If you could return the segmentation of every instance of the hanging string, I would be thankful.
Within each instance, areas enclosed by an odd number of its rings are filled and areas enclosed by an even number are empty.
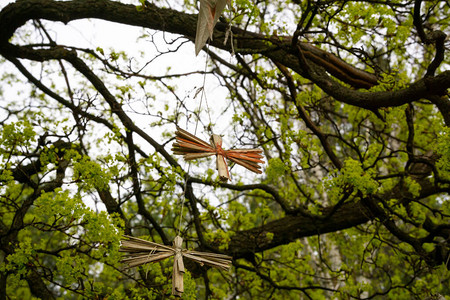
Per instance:
[[[201,95],[199,107],[199,112],[198,112],[200,115],[200,109],[204,98],[205,100],[206,108],[208,116],[208,120],[209,122],[207,127],[211,134],[212,132],[212,128],[211,130],[212,122],[210,111],[210,109],[208,103],[205,89],[206,83],[207,66],[209,53],[209,42],[207,45],[207,54],[205,60],[204,74],[203,79]],[[197,127],[199,118],[197,118],[197,120],[194,135],[196,135]]]
[[[209,118],[208,129],[212,132],[211,125],[212,127],[212,121],[209,107],[205,91],[207,65],[208,61],[208,55],[206,55],[205,61],[205,65],[201,90],[200,101],[198,106],[198,110],[197,119],[195,124],[194,135],[196,135],[199,121],[199,116],[200,116],[203,100],[204,98],[207,110],[208,118]],[[181,205],[180,212],[180,218],[178,227],[177,231],[177,235],[180,235],[182,220],[184,205],[184,199],[186,199],[187,184],[191,166],[191,162],[189,162],[185,180],[184,184],[183,193],[180,199],[179,207]],[[209,53],[209,42],[207,45],[207,53]]]
[[[190,169],[191,162],[189,162],[188,169],[185,180],[183,189],[183,193],[181,197],[180,198],[180,203],[179,205],[181,206],[179,219],[179,224],[177,232],[178,237],[180,234],[181,227],[182,221],[183,212],[184,204],[184,199],[186,198],[186,194],[187,186],[188,176]]]

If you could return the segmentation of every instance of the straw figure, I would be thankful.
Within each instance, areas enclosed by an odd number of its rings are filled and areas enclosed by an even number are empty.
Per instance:
[[[240,149],[222,150],[222,138],[218,135],[213,134],[211,137],[211,142],[210,144],[182,129],[177,126],[176,137],[176,142],[172,145],[172,150],[175,155],[182,155],[186,161],[216,155],[216,166],[219,173],[220,180],[224,182],[230,180],[230,175],[229,173],[226,158],[242,166],[253,172],[260,174],[262,173],[259,163],[263,163],[262,158],[263,158],[261,149]]]
[[[160,261],[169,257],[174,256],[174,260],[172,278],[172,294],[177,297],[181,297],[184,290],[183,279],[183,275],[185,272],[183,257],[191,259],[202,265],[207,265],[227,271],[230,269],[231,261],[232,257],[226,255],[220,254],[202,252],[187,250],[182,248],[183,239],[177,235],[174,240],[172,247],[125,235],[121,242],[120,252],[127,252],[121,262],[127,265],[126,269],[139,266],[147,263]]]

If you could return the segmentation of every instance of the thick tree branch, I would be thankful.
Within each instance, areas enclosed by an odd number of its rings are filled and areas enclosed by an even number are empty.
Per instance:
[[[28,284],[33,295],[41,299],[51,300],[56,298],[53,294],[48,288],[44,282],[41,275],[37,273],[35,269],[31,269],[29,275],[26,276],[26,280]]]
[[[348,203],[343,205],[333,214],[329,218],[322,220],[313,217],[309,217],[301,215],[295,216],[289,215],[284,217],[267,223],[259,227],[237,232],[232,236],[228,250],[231,255],[232,253],[234,259],[246,257],[254,253],[259,252],[292,242],[300,238],[333,232],[363,224],[372,219],[374,215],[359,203]],[[323,214],[326,215],[334,208],[330,207],[323,210]]]
[[[396,236],[402,240],[409,243],[419,250],[421,250],[421,245],[424,241],[413,238],[406,233],[401,231],[390,218],[385,211],[380,208],[380,202],[373,199],[399,199],[404,206],[414,198],[409,191],[406,190],[403,184],[399,184],[392,189],[382,194],[368,197],[360,197],[361,201],[340,203],[336,206],[329,206],[321,210],[321,215],[304,214],[294,215],[289,215],[267,223],[261,226],[237,232],[232,236],[229,246],[228,251],[235,259],[251,257],[254,253],[259,252],[292,242],[300,238],[337,231],[357,226],[379,217],[384,223],[388,222],[387,227]],[[426,178],[420,181],[416,181],[421,185],[421,190],[418,199],[441,193],[445,193],[447,191],[434,187]],[[434,261],[422,251],[421,253],[434,265],[440,262]]]
[[[371,93],[358,91],[343,86],[329,76],[327,72],[348,83],[353,83],[337,75],[333,67],[353,78],[367,82],[369,87],[376,83],[376,79],[371,75],[354,68],[332,55],[310,45],[301,43],[302,51],[314,71],[309,74],[305,74],[296,57],[296,51],[292,50],[289,38],[274,37],[268,38],[259,34],[247,32],[237,28],[233,28],[236,45],[235,49],[237,53],[260,53],[310,79],[326,92],[337,100],[348,104],[372,110],[383,107],[398,106],[435,95],[443,95],[450,86],[450,71],[445,72],[433,78],[427,78],[420,80],[401,90],[390,92],[377,92]],[[135,6],[122,4],[106,0],[95,0],[58,2],[47,0],[30,0],[13,3],[4,8],[0,14],[0,55],[10,55],[35,60],[61,59],[60,55],[55,55],[55,50],[50,52],[26,50],[18,47],[11,47],[8,42],[13,33],[28,20],[39,18],[67,23],[74,20],[85,18],[97,18],[136,26],[140,26],[185,35],[191,39],[195,38],[196,16],[151,5],[146,6],[143,12],[138,12]],[[224,32],[227,28],[226,24],[220,23],[216,26],[214,38],[211,44],[224,50],[231,51],[231,46],[223,46]]]
[[[444,120],[445,123],[447,127],[450,127],[450,100],[448,96],[442,96],[432,95],[427,97],[427,99],[431,101],[439,110],[443,116]]]
[[[445,50],[444,43],[447,36],[444,32],[437,30],[432,31],[431,33],[427,35],[424,30],[422,22],[421,14],[420,13],[422,0],[415,0],[414,11],[414,16],[413,23],[417,30],[419,36],[423,44],[428,44],[435,43],[436,51],[435,57],[428,67],[426,75],[430,77],[434,76],[435,72],[440,65],[444,59],[444,54]]]

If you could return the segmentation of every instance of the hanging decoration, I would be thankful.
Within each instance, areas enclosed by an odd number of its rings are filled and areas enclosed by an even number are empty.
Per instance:
[[[125,235],[122,239],[119,251],[126,253],[120,263],[126,264],[126,269],[161,261],[174,255],[172,278],[172,296],[181,297],[184,291],[183,276],[185,272],[183,258],[191,259],[202,265],[206,265],[227,271],[231,268],[232,257],[220,254],[194,251],[183,249],[183,241],[180,232],[184,203],[183,199],[180,199],[180,222],[178,228],[178,233],[173,242],[173,246],[168,246]],[[211,145],[177,126],[176,141],[173,145],[172,150],[175,155],[182,155],[186,161],[216,155],[216,166],[218,170],[220,180],[225,182],[230,180],[230,176],[227,163],[227,159],[246,168],[251,171],[259,174],[262,173],[260,163],[263,163],[260,149],[240,149],[222,150],[222,139],[219,135],[211,134]],[[214,28],[226,5],[231,5],[231,0],[200,0],[200,6],[195,43],[196,56],[206,43],[209,37],[212,41]],[[202,91],[202,99],[206,97],[204,88],[206,77],[206,71]],[[184,198],[186,191],[187,179],[184,188]],[[201,110],[202,100],[197,110]],[[190,164],[187,172],[189,175]],[[208,106],[208,114],[211,122]],[[197,119],[196,129],[199,120]]]
[[[208,38],[213,39],[213,34],[214,28],[220,16],[226,5],[231,6],[231,0],[200,0],[200,8],[197,25],[195,44],[195,50],[196,56],[207,42]]]
[[[172,256],[174,256],[174,260],[172,278],[172,296],[181,297],[184,290],[183,279],[183,275],[185,271],[184,266],[183,257],[191,259],[202,265],[207,265],[227,271],[230,269],[231,261],[232,257],[226,255],[186,250],[182,248],[183,239],[178,234],[174,239],[172,247],[125,235],[123,240],[121,242],[120,252],[129,252],[124,257],[121,262],[128,265],[127,268],[131,268],[152,262],[157,262]]]
[[[211,145],[201,139],[178,127],[177,126],[176,137],[176,142],[172,145],[172,150],[175,155],[182,155],[186,161],[216,155],[216,165],[219,175],[220,180],[224,182],[230,180],[230,176],[226,159],[228,159],[244,167],[253,172],[260,174],[262,173],[260,163],[264,163],[261,159],[263,158],[261,149],[240,149],[222,150],[222,138],[218,135],[213,134],[211,137]]]

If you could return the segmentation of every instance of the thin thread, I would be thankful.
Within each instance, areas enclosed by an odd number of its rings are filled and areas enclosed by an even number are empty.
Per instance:
[[[188,170],[186,176],[183,190],[183,194],[180,200],[180,204],[179,205],[181,206],[180,213],[180,217],[177,235],[179,236],[180,234],[182,220],[184,204],[184,200],[186,197],[187,184],[190,168],[191,164],[189,161]]]
[[[205,64],[203,82],[202,91],[201,95],[201,99],[199,107],[199,113],[200,115],[200,110],[203,98],[205,99],[206,109],[207,107],[207,112],[209,120],[208,127],[207,125],[208,130],[212,132],[211,125],[212,127],[212,121],[210,111],[205,90],[206,80],[206,75],[208,58],[209,50],[209,42],[207,45],[207,55],[205,60]],[[197,120],[197,125],[198,123],[198,118]],[[197,130],[197,126],[196,124],[196,128]]]
[[[205,91],[206,77],[207,63],[208,59],[208,55],[207,54],[205,61],[204,77],[203,78],[202,89],[199,106],[198,107],[198,115],[195,125],[194,135],[196,135],[199,121],[199,116],[201,112],[202,103],[204,97],[207,110],[209,121],[208,128],[210,128],[212,121],[209,107]],[[179,237],[181,228],[182,220],[184,205],[184,199],[186,199],[187,184],[191,166],[191,162],[189,161],[188,165],[188,169],[186,175],[182,196],[180,200],[180,204],[179,205],[181,206],[180,213],[180,217],[178,229],[177,234]],[[209,52],[209,43],[207,46],[207,52]]]

